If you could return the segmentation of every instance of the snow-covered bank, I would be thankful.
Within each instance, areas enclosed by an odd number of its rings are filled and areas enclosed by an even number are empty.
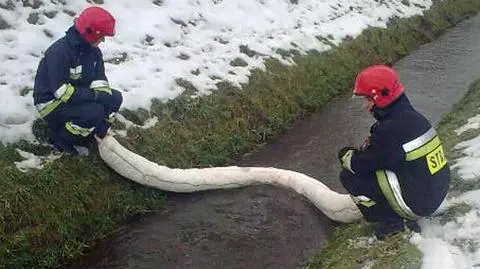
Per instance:
[[[292,62],[276,53],[277,49],[295,49],[302,52],[312,49],[325,50],[331,48],[319,39],[327,38],[334,43],[339,43],[346,35],[354,37],[369,26],[385,27],[388,19],[394,16],[405,17],[420,14],[432,4],[432,0],[412,0],[406,1],[390,0],[382,1],[360,0],[304,0],[300,1],[286,0],[205,0],[201,1],[179,0],[151,1],[106,0],[104,4],[118,18],[117,36],[102,45],[105,57],[109,62],[106,67],[112,86],[124,91],[124,107],[132,109],[143,107],[148,109],[152,98],[167,100],[177,96],[184,90],[175,84],[175,79],[184,78],[192,82],[202,94],[215,87],[215,83],[224,78],[237,85],[248,80],[249,70],[257,67],[262,68],[265,57],[276,57],[287,63]],[[0,0],[0,58],[2,62],[0,69],[0,139],[3,143],[33,138],[30,129],[35,113],[32,103],[31,90],[37,65],[44,50],[72,24],[73,15],[88,5],[87,1],[14,1]]]
[[[424,254],[422,269],[463,269],[480,268],[480,190],[471,190],[456,197],[452,197],[446,200],[439,211],[441,213],[460,203],[468,205],[472,209],[465,214],[459,214],[445,223],[436,218],[426,219],[422,221],[421,225],[423,229],[422,235],[414,238],[414,242]],[[460,143],[455,148],[462,151],[463,156],[457,159],[452,161],[452,168],[456,169],[463,181],[480,180],[480,158],[478,152],[480,141],[480,136]],[[456,130],[456,134],[460,134],[469,129],[476,129],[480,128],[480,117],[478,115],[469,119],[467,124]]]

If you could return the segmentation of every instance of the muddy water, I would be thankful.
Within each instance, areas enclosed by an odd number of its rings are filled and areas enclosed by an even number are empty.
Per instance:
[[[82,260],[70,267],[74,269],[125,268],[153,269],[164,268],[250,268],[295,268],[303,263],[319,248],[323,246],[333,224],[306,200],[293,192],[266,186],[259,186],[233,190],[205,192],[171,197],[171,204],[165,212],[141,220],[126,228],[117,236],[101,244]],[[307,119],[297,122],[290,131],[263,148],[244,157],[238,164],[242,166],[271,166],[299,171],[319,179],[337,191],[343,191],[337,179],[339,170],[336,154],[340,147],[348,144],[357,145],[363,141],[372,119],[360,109],[361,101],[352,100],[347,93],[325,107],[318,113]],[[480,75],[480,15],[456,27],[434,42],[426,45],[396,64],[405,84],[410,98],[417,108],[436,124],[467,89],[469,84]]]

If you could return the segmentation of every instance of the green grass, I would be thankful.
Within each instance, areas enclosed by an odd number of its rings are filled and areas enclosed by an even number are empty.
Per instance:
[[[339,227],[334,233],[326,248],[322,250],[320,254],[313,257],[309,263],[303,267],[311,269],[316,268],[340,268],[344,269],[353,268],[362,268],[373,261],[372,269],[419,269],[418,262],[421,257],[421,252],[414,246],[404,239],[404,234],[397,234],[387,238],[383,241],[374,241],[366,247],[358,247],[351,243],[366,237],[373,233],[372,227],[367,222],[362,222]]]
[[[320,268],[327,269],[340,268],[344,269],[357,268],[369,261],[375,261],[375,265],[371,268],[382,269],[409,268],[421,268],[421,253],[415,246],[409,243],[407,233],[396,235],[376,244],[367,249],[356,249],[349,247],[348,241],[364,236],[368,236],[372,234],[372,225],[365,222],[337,227],[326,248],[322,249],[307,265],[308,269]],[[438,124],[437,130],[444,144],[448,158],[452,160],[457,157],[461,156],[461,152],[453,148],[461,141],[480,135],[480,129],[468,133],[468,134],[457,136],[455,130],[467,123],[468,119],[480,113],[479,109],[480,105],[480,79],[471,85],[467,93]],[[441,223],[446,223],[455,219],[463,215],[471,210],[471,206],[465,203],[460,202],[433,216],[438,219]],[[451,195],[455,195],[466,191],[480,188],[480,181],[464,181],[455,173],[452,174]]]
[[[0,216],[1,220],[0,231],[2,244],[0,246],[0,259],[6,268],[53,268],[61,263],[79,255],[85,247],[91,246],[96,240],[101,239],[107,235],[123,220],[150,211],[162,204],[164,200],[160,192],[146,189],[122,179],[106,169],[103,163],[98,157],[88,158],[71,158],[65,158],[41,171],[34,171],[25,174],[20,172],[10,165],[4,165],[1,173],[0,188],[3,192],[0,196]],[[14,155],[10,148],[1,148],[2,162],[8,157]]]
[[[390,20],[388,29],[371,28],[355,39],[347,41],[325,53],[311,52],[306,56],[296,56],[297,65],[287,67],[274,60],[267,61],[267,71],[253,71],[249,82],[241,90],[223,82],[219,83],[219,90],[208,96],[194,99],[188,97],[196,92],[188,81],[177,80],[189,90],[184,95],[165,104],[155,100],[150,111],[121,111],[129,119],[139,123],[151,116],[158,116],[159,124],[148,130],[132,129],[121,142],[129,148],[155,162],[173,167],[200,167],[225,165],[289,128],[293,121],[315,111],[340,93],[351,89],[355,73],[366,65],[377,62],[393,63],[422,44],[430,41],[442,34],[445,30],[480,10],[480,2],[473,0],[440,1],[422,17],[418,16],[407,19]],[[142,187],[122,178],[105,166],[96,153],[89,157],[64,157],[43,169],[22,173],[15,169],[12,162],[20,159],[12,146],[0,146],[0,260],[0,267],[11,268],[56,268],[79,257],[82,252],[120,227],[124,221],[161,209],[165,201],[163,192]],[[48,153],[48,148],[20,143],[19,148],[43,154]],[[34,132],[42,133],[41,124],[36,124]]]

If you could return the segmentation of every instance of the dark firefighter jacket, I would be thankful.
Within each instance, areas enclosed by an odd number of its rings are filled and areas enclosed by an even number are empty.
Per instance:
[[[373,113],[378,122],[371,126],[369,144],[365,149],[354,152],[351,161],[351,169],[362,178],[371,179],[372,172],[376,172],[376,177],[379,177],[378,170],[388,170],[394,172],[398,178],[404,200],[414,213],[420,216],[426,216],[433,213],[444,199],[448,191],[450,179],[450,169],[444,154],[441,142],[434,129],[427,119],[413,108],[405,94],[388,106],[382,109],[375,107]]]
[[[68,103],[77,104],[87,102],[91,102],[95,100],[95,92],[91,89],[96,88],[108,87],[108,82],[105,75],[104,64],[102,54],[99,48],[91,46],[80,34],[73,26],[67,30],[66,35],[58,40],[47,49],[44,56],[39,64],[35,80],[33,96],[35,105],[41,117],[45,117],[56,108],[63,103]]]

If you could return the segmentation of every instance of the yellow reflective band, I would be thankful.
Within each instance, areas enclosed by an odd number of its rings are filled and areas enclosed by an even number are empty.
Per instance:
[[[79,135],[85,137],[86,137],[92,133],[94,129],[94,127],[90,128],[84,128],[74,124],[70,121],[66,122],[65,123],[65,128],[71,133],[75,135]]]
[[[409,161],[415,160],[427,155],[439,146],[441,145],[441,142],[438,136],[436,136],[428,142],[422,146],[412,151],[406,153],[406,160]]]
[[[58,89],[57,88],[53,94],[56,99],[60,99],[60,97],[64,95],[67,90],[68,84],[62,84]]]
[[[54,110],[59,106],[61,102],[58,100],[54,100],[50,102],[43,106],[38,110],[39,113],[41,118],[43,118],[53,111]]]
[[[95,80],[91,82],[90,87],[90,88],[94,89],[92,88],[106,87],[110,87],[108,81],[106,80]]]
[[[434,138],[437,134],[434,128],[432,127],[426,132],[420,136],[402,145],[403,148],[405,152],[411,152],[427,143]]]
[[[355,174],[351,167],[351,159],[353,155],[354,150],[348,150],[341,158],[342,167],[349,170],[350,171]]]
[[[107,87],[96,87],[98,88],[93,88],[94,90],[107,93],[107,94],[112,95],[112,93],[111,88]]]
[[[427,164],[429,170],[432,175],[436,173],[440,170],[447,164],[447,160],[444,154],[444,151],[442,145],[440,145],[426,156]]]
[[[374,200],[373,200],[363,195],[356,196],[350,195],[352,200],[353,200],[355,204],[359,204],[364,206],[367,207],[371,207],[377,204],[376,203]]]
[[[70,78],[74,80],[77,80],[81,78],[82,76],[82,67],[80,64],[79,66],[72,68],[70,68]]]
[[[368,201],[361,201],[358,203],[366,207],[371,207],[377,204],[376,203],[376,202],[372,200]]]
[[[75,90],[74,86],[70,84],[63,84],[62,86],[57,89],[54,93],[55,98],[65,103],[70,99],[73,94]]]
[[[68,84],[65,93],[59,98],[61,102],[66,103],[70,99],[73,94],[75,90],[75,88],[70,84]]]
[[[48,102],[36,105],[37,110],[39,113],[41,118],[44,118],[46,116],[58,107],[62,102],[64,103],[68,102],[68,101],[74,93],[75,89],[71,84],[63,84],[62,86],[57,89],[54,93],[54,95],[56,99],[48,101]]]
[[[377,204],[378,203],[371,199],[366,196],[362,195],[354,196],[355,195],[350,195],[350,196],[355,204],[360,205],[362,205],[366,207],[371,207]]]
[[[406,219],[415,220],[419,218],[418,216],[413,213],[413,212],[403,199],[397,177],[394,172],[383,170],[378,170],[374,173],[376,173],[377,181],[385,197],[394,211],[400,216]]]

